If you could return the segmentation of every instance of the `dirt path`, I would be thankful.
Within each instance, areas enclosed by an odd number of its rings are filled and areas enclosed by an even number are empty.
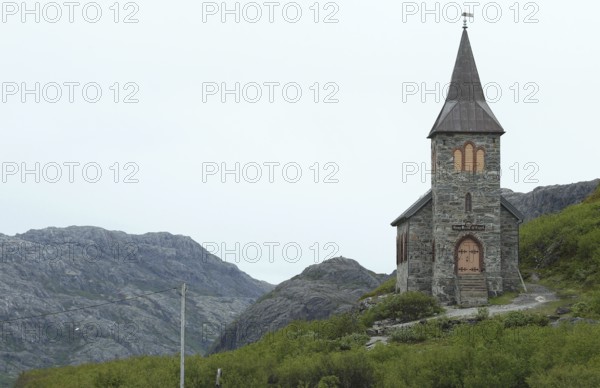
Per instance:
[[[512,311],[518,311],[525,310],[537,307],[541,304],[551,301],[557,300],[555,293],[540,285],[534,284],[527,284],[528,293],[518,295],[510,304],[504,305],[497,305],[487,306],[491,316]],[[450,318],[462,318],[475,315],[477,312],[477,308],[469,308],[461,309],[450,307],[446,307],[446,316]]]
[[[528,293],[523,293],[517,296],[510,304],[504,305],[495,305],[487,306],[490,316],[496,315],[512,311],[519,311],[531,309],[539,306],[544,303],[557,300],[555,293],[540,285],[536,284],[526,284]],[[449,318],[461,318],[474,317],[477,313],[477,308],[464,308],[446,307],[443,315]],[[372,348],[378,342],[387,343],[389,338],[386,336],[374,336],[366,344],[367,348]],[[387,327],[392,330],[398,328],[409,327],[421,321],[411,321],[413,322],[402,323]],[[433,317],[426,320],[436,319],[439,317]]]

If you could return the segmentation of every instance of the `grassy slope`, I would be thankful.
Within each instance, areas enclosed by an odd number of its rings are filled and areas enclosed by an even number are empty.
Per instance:
[[[296,322],[274,334],[269,334],[260,341],[232,352],[218,354],[205,358],[189,356],[186,366],[186,387],[213,387],[216,368],[223,368],[225,387],[412,387],[432,386],[437,387],[517,387],[600,386],[600,325],[588,324],[566,325],[556,328],[544,326],[543,319],[516,313],[514,315],[486,320],[473,326],[461,325],[449,330],[444,319],[425,327],[434,330],[425,334],[412,331],[393,336],[403,343],[381,346],[369,351],[364,349],[365,335],[361,320],[349,315],[337,316],[325,321]],[[521,228],[521,252],[523,272],[528,275],[536,272],[546,284],[579,295],[580,315],[594,317],[600,312],[600,189],[584,203],[567,208],[563,212],[531,221]],[[19,379],[17,387],[175,387],[178,383],[178,357],[142,357],[105,363],[27,372]]]
[[[447,332],[434,331],[416,344],[379,345],[370,351],[364,348],[365,336],[335,332],[340,323],[346,327],[347,322],[299,322],[256,343],[231,352],[222,353],[205,358],[189,357],[186,364],[186,387],[213,387],[216,368],[224,369],[224,387],[401,387],[491,387],[600,386],[600,326],[587,324],[567,325],[557,328],[524,323],[523,327],[507,327],[506,320],[490,319],[473,326],[463,325]],[[178,383],[178,357],[141,357],[113,362],[30,372],[21,378],[17,387],[176,387]],[[340,384],[324,385],[327,379]]]
[[[522,226],[520,251],[521,265],[524,275],[529,276],[534,272],[540,275],[545,283],[560,289],[572,289],[585,292],[597,289],[600,282],[600,187],[591,196],[582,203],[568,207],[558,214],[542,216]]]

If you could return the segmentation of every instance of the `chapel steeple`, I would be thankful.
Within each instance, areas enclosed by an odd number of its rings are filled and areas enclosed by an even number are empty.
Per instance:
[[[428,137],[431,138],[439,133],[496,133],[503,134],[504,130],[487,104],[471,47],[466,27],[464,27],[448,93],[445,103]]]
[[[392,223],[397,232],[396,244],[397,292],[420,291],[435,296],[440,302],[465,306],[488,305],[488,298],[500,295],[504,292],[518,290],[520,285],[518,249],[520,214],[502,195],[500,183],[501,149],[501,136],[505,132],[487,104],[469,40],[465,23],[447,98],[429,136],[431,143],[431,189]],[[465,18],[472,15],[464,13]]]

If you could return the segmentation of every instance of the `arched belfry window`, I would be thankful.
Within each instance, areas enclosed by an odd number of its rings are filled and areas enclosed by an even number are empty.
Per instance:
[[[474,148],[472,144],[468,143],[464,146],[464,155],[465,163],[464,170],[470,172],[474,171]]]
[[[471,142],[466,142],[463,146],[453,150],[453,163],[455,172],[475,172],[482,173],[485,169],[485,151],[483,147],[477,147]]]
[[[485,152],[483,148],[478,148],[476,152],[476,171],[479,172],[483,172],[485,168]]]
[[[465,211],[467,212],[471,212],[472,210],[472,198],[471,193],[467,193],[465,197]]]
[[[463,170],[463,154],[461,150],[458,149],[454,151],[454,170],[455,172],[459,172]]]

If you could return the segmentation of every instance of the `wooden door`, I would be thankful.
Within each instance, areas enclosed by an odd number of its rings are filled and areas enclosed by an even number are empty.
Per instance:
[[[476,274],[481,273],[482,254],[479,243],[471,238],[466,238],[460,241],[457,250],[457,272],[459,275]]]

